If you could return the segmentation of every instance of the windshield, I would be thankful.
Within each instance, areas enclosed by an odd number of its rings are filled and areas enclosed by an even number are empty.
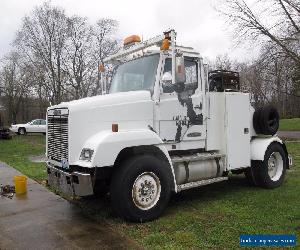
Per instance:
[[[122,92],[142,90],[149,90],[153,89],[156,73],[157,68],[159,60],[159,54],[155,54],[150,56],[144,57],[124,63],[118,67],[115,75],[111,84],[110,93]]]

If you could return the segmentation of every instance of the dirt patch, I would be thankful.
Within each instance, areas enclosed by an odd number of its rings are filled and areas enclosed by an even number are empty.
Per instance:
[[[277,133],[280,138],[289,139],[300,139],[300,131],[278,131],[278,133]]]
[[[47,159],[45,155],[41,155],[37,156],[29,156],[28,159],[29,161],[37,163],[42,163],[46,162],[46,158]]]

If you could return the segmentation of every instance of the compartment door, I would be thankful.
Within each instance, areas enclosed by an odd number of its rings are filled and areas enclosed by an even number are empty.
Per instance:
[[[228,170],[235,169],[244,168],[250,166],[250,105],[249,94],[239,93],[226,93],[225,101],[226,109],[225,114],[226,120],[225,124],[226,137],[227,165]]]

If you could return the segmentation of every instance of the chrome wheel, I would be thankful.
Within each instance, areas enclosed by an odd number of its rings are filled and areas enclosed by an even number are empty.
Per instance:
[[[134,204],[139,208],[143,210],[148,210],[155,206],[159,200],[160,198],[161,190],[161,186],[160,181],[156,174],[152,172],[144,172],[137,177],[133,185],[132,192],[132,196]]]
[[[268,160],[268,174],[272,181],[276,181],[279,180],[283,172],[283,159],[280,153],[278,152],[273,152],[270,156]]]

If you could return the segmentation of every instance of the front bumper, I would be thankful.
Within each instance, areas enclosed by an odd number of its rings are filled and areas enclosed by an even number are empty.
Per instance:
[[[10,127],[9,130],[14,133],[17,133],[18,132],[18,128],[16,127]]]
[[[68,195],[85,196],[92,195],[93,193],[93,187],[91,175],[87,173],[73,172],[69,173],[61,170],[52,165],[51,163],[47,162],[48,184],[52,187],[63,193]]]

